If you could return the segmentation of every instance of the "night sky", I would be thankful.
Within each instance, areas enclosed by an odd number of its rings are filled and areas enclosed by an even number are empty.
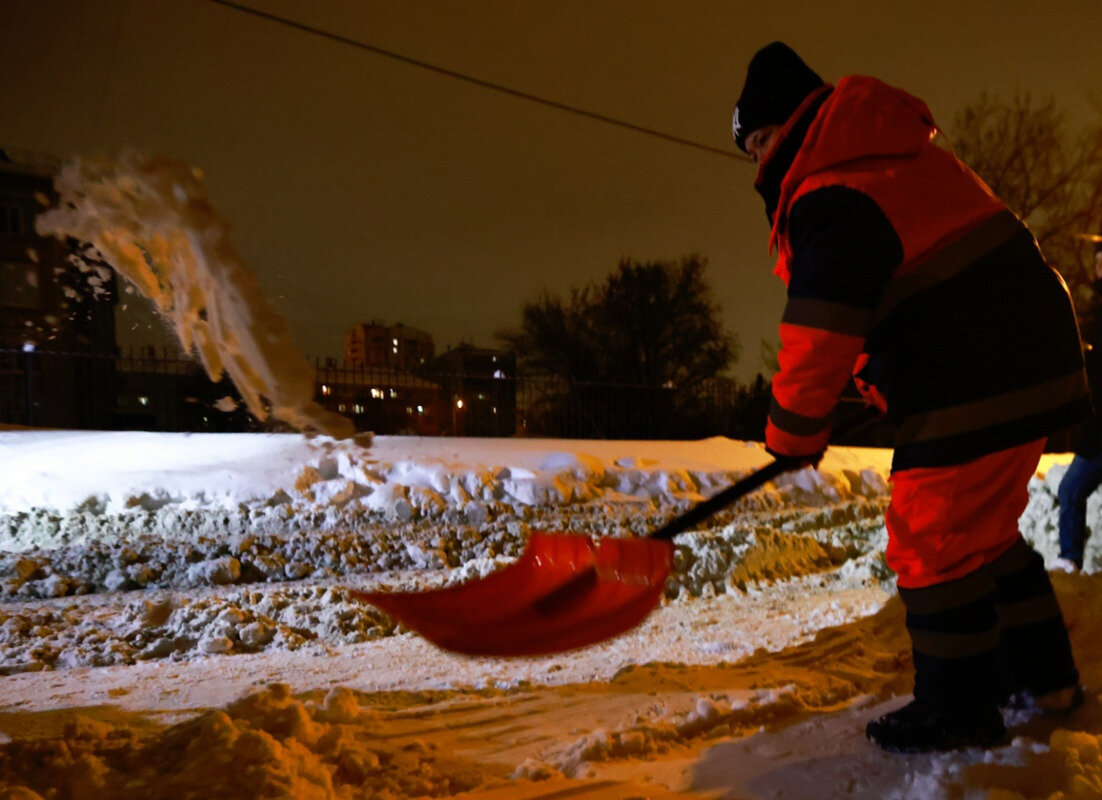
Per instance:
[[[759,369],[759,340],[773,340],[784,296],[766,248],[767,228],[750,163],[678,145],[475,86],[203,0],[3,0],[0,22],[0,147],[61,157],[133,147],[177,157],[205,170],[209,190],[233,229],[233,239],[308,354],[340,356],[345,329],[373,318],[432,331],[439,351],[462,340],[492,347],[494,330],[517,324],[523,301],[602,279],[623,256],[650,261],[701,252],[728,328],[740,338],[744,352],[735,374],[746,379]],[[752,52],[775,38],[788,42],[829,82],[851,73],[872,74],[924,98],[944,126],[984,89],[1009,97],[1017,89],[1053,95],[1072,115],[1087,121],[1102,113],[1102,2],[884,2],[708,2],[688,0],[469,0],[465,2],[338,0],[242,0],[253,8],[495,83],[733,152],[729,117]],[[124,344],[164,339],[128,315],[119,335]]]

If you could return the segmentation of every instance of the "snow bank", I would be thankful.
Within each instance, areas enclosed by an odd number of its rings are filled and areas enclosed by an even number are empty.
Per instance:
[[[148,433],[0,431],[0,548],[11,551],[128,539],[155,531],[166,539],[309,530],[355,530],[379,521],[439,520],[451,524],[480,524],[507,513],[523,518],[529,509],[582,505],[639,509],[678,508],[697,501],[769,460],[761,446],[719,438],[693,442],[580,442],[553,440],[465,440],[377,437],[370,450],[346,441],[282,434],[152,434]],[[883,496],[887,459],[875,451],[882,466],[859,465],[862,451],[839,451],[822,468],[785,475],[744,502],[744,507],[774,507],[790,503],[823,505],[845,498]]]
[[[10,787],[4,796],[13,800],[43,800],[65,790],[67,797],[180,800],[198,797],[247,798],[364,798],[440,797],[474,789],[494,773],[476,763],[438,753],[433,745],[414,742],[397,743],[375,733],[371,711],[361,709],[355,696],[346,689],[331,690],[320,703],[305,703],[291,697],[288,686],[278,683],[219,710],[210,711],[148,737],[139,737],[134,730],[78,715],[59,739],[19,741],[8,746],[0,765],[0,782]]]
[[[0,674],[295,649],[313,642],[355,642],[390,636],[399,629],[371,609],[350,601],[338,581],[398,589],[455,583],[496,570],[517,556],[532,529],[582,531],[597,536],[641,536],[768,459],[760,446],[717,438],[694,442],[578,442],[555,440],[462,440],[379,437],[370,451],[350,442],[288,434],[179,434],[0,431],[0,472],[10,477],[0,491],[0,598],[55,600],[50,605],[0,607]],[[666,596],[670,602],[752,591],[760,585],[836,570],[853,584],[874,585],[890,577],[881,561],[885,476],[862,455],[840,450],[831,466],[785,476],[679,540]],[[307,580],[313,588],[262,588]],[[210,596],[211,591],[231,586],[255,588]],[[75,597],[99,595],[94,609]],[[127,599],[134,590],[145,590],[145,600]],[[207,592],[180,599],[174,592]]]
[[[601,536],[639,536],[768,460],[760,446],[720,439],[689,443],[379,438],[370,450],[324,437],[252,434],[202,435],[0,431],[0,674],[7,690],[0,727],[16,737],[0,746],[0,794],[14,798],[66,797],[77,784],[102,797],[186,796],[407,798],[477,792],[508,800],[602,785],[592,800],[651,795],[656,783],[622,784],[625,773],[669,774],[673,764],[698,763],[692,783],[655,778],[664,787],[799,800],[862,797],[1027,800],[1100,797],[1102,719],[1094,693],[1076,726],[1012,719],[1016,739],[1006,747],[908,759],[893,758],[867,746],[860,725],[890,698],[908,693],[908,647],[897,602],[882,608],[892,578],[883,562],[887,451],[837,449],[815,470],[788,475],[679,538],[663,606],[636,631],[583,652],[532,660],[461,659],[440,653],[368,606],[349,601],[348,588],[410,589],[468,580],[512,562],[531,530],[578,530]],[[1088,689],[1102,679],[1102,593],[1093,575],[1055,576]],[[1066,458],[1049,458],[1031,488],[1022,530],[1049,558],[1055,550],[1054,492]],[[99,711],[117,703],[137,711],[190,711],[176,724],[154,725]],[[52,731],[39,727],[59,709],[70,709]]]

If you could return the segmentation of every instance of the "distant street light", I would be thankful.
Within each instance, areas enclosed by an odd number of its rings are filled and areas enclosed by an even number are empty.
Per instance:
[[[461,398],[457,398],[452,413],[452,424],[451,429],[452,435],[460,435],[458,423],[458,412],[462,410],[464,406],[464,402]]]

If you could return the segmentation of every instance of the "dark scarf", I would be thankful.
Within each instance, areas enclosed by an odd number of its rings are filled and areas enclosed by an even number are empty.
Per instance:
[[[765,211],[772,227],[780,198],[782,182],[803,143],[810,126],[822,105],[833,91],[832,87],[825,91],[808,106],[789,130],[774,152],[761,168],[760,175],[754,186],[765,202]]]

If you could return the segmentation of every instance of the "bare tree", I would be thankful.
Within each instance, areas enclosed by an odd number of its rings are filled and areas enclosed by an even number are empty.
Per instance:
[[[1059,270],[1071,287],[1078,303],[1088,299],[1094,278],[1092,248],[1081,238],[1081,234],[1102,232],[1102,124],[1097,123],[1074,131],[1051,95],[1037,99],[1027,92],[1018,92],[1008,101],[984,92],[977,101],[964,108],[955,118],[952,139],[957,155],[975,171],[1007,205],[1029,225],[1049,262]]]
[[[547,294],[522,306],[520,329],[497,332],[497,337],[517,354],[523,366],[535,371],[555,374],[572,381],[599,381],[657,387],[673,385],[690,388],[722,372],[737,359],[738,343],[722,329],[719,306],[712,299],[711,288],[704,276],[706,260],[695,254],[674,262],[635,262],[624,258],[602,284],[572,290],[568,300]]]
[[[704,275],[706,260],[694,254],[676,261],[637,262],[624,258],[603,283],[573,289],[567,299],[546,293],[521,307],[521,327],[496,334],[517,355],[520,365],[528,371],[557,379],[529,410],[544,431],[562,436],[597,436],[603,438],[682,438],[706,435],[715,412],[714,398],[718,376],[737,359],[738,341],[722,328],[719,308]]]

